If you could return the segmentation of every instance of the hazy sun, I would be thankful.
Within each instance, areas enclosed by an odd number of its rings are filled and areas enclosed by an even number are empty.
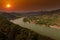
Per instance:
[[[12,6],[9,4],[7,4],[6,7],[9,8]]]

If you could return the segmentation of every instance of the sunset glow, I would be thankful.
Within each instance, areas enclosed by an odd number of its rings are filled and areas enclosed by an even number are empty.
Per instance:
[[[0,10],[12,10],[13,8],[13,11],[26,11],[39,10],[46,10],[44,11],[48,10],[52,10],[60,8],[60,0],[55,1],[57,0],[0,0]]]
[[[9,4],[7,4],[6,7],[9,8],[12,6]]]

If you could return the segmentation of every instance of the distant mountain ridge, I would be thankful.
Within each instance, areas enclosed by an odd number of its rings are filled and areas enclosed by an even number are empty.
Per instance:
[[[13,20],[19,18],[20,14],[14,13],[9,13],[4,12],[0,13],[0,15],[8,19],[9,20]]]
[[[12,12],[10,13],[4,12],[0,12],[0,16],[1,15],[5,17],[10,20],[16,19],[21,17],[30,16],[34,16],[43,15],[47,14],[48,15],[56,14],[60,14],[60,9],[56,10],[50,11],[43,11],[31,12],[19,13]]]

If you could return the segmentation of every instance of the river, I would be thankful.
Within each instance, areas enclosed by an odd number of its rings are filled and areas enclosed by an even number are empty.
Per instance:
[[[60,29],[53,28],[42,26],[30,23],[25,23],[23,22],[23,18],[21,18],[14,20],[9,20],[12,22],[25,28],[31,29],[32,30],[38,33],[43,35],[48,36],[57,40],[60,40]]]

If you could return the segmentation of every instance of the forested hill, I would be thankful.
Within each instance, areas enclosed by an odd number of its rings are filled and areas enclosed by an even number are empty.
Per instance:
[[[40,35],[30,30],[17,25],[10,22],[5,18],[1,16],[0,17],[0,40],[54,40],[50,38],[42,35]]]

